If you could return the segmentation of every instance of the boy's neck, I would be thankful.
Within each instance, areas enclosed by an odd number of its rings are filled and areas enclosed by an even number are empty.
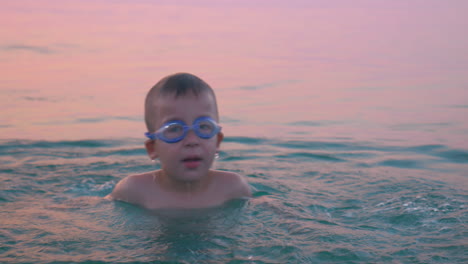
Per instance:
[[[184,194],[190,195],[199,193],[205,190],[209,184],[210,178],[210,173],[208,173],[206,177],[196,181],[178,181],[173,179],[165,174],[163,170],[155,171],[154,180],[163,190],[175,193]]]

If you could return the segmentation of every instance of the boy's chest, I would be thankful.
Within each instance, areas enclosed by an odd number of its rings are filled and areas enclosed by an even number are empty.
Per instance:
[[[163,192],[163,191],[148,193],[145,198],[143,207],[150,209],[175,208],[204,208],[220,206],[226,202],[228,198],[223,190],[212,188],[210,188],[204,192],[198,193],[179,193]]]

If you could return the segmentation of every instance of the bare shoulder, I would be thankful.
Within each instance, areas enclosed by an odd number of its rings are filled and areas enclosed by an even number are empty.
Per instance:
[[[119,182],[117,184],[111,194],[105,198],[123,201],[130,203],[137,204],[142,204],[145,199],[144,194],[146,193],[146,189],[153,184],[153,178],[154,172],[146,172],[148,173],[137,174],[128,176],[124,178]]]
[[[237,173],[225,171],[221,171],[215,170],[217,171],[213,171],[215,178],[217,179],[218,185],[221,185],[226,191],[226,193],[229,193],[231,197],[229,198],[235,198],[250,197],[252,196],[251,189],[246,179]]]

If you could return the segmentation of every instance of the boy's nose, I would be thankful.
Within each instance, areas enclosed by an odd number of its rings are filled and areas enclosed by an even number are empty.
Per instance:
[[[192,130],[194,129],[190,129],[187,133],[186,137],[184,139],[184,144],[188,146],[198,145],[200,138],[196,135],[195,131]]]

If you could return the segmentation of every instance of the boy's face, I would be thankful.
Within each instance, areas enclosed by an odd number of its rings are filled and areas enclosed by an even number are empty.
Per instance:
[[[220,133],[209,139],[203,139],[198,137],[191,129],[183,140],[175,143],[167,143],[161,140],[156,140],[153,142],[147,142],[147,150],[151,158],[159,158],[161,163],[162,169],[167,176],[174,180],[188,182],[198,180],[206,176],[213,162],[215,154],[223,138],[223,134]],[[216,105],[213,96],[209,93],[205,92],[196,96],[190,93],[176,98],[174,95],[162,96],[156,99],[156,106],[157,120],[155,120],[157,129],[167,122],[177,120],[182,121],[188,125],[192,125],[195,120],[200,117],[209,117],[214,120],[218,120]]]

